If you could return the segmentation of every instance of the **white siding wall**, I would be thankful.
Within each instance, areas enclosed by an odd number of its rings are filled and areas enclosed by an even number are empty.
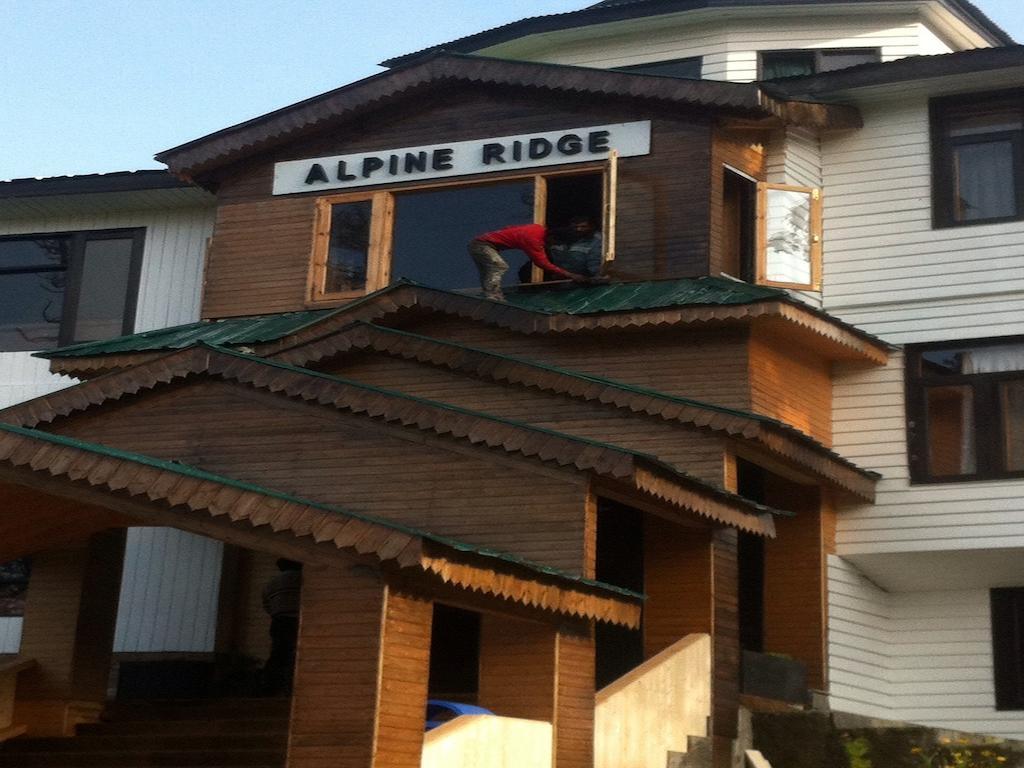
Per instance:
[[[908,14],[876,15],[871,18],[847,16],[824,19],[805,14],[800,17],[755,20],[735,18],[722,22],[695,23],[684,16],[678,19],[663,17],[654,22],[636,23],[629,30],[572,41],[552,35],[552,43],[514,43],[480,51],[485,54],[530,59],[538,61],[602,68],[620,67],[650,62],[697,56],[703,56],[702,78],[746,82],[757,79],[757,51],[782,49],[878,47],[886,61],[911,55],[949,51],[949,47],[924,25]]]
[[[146,529],[130,531],[116,635],[116,650],[151,651],[169,650],[192,651],[212,650],[221,552],[220,544],[168,529]],[[0,235],[137,227],[146,227],[145,249],[136,314],[137,332],[195,321],[199,316],[204,251],[214,223],[211,208],[173,207],[157,211],[148,210],[83,213],[62,212],[52,216],[0,221]],[[73,384],[71,379],[50,375],[47,362],[33,358],[27,353],[0,353],[0,407]],[[20,638],[21,619],[0,619],[0,652],[15,652]]]
[[[874,585],[839,557],[829,556],[829,612],[830,703],[833,710],[1018,739],[1024,738],[1024,712],[996,712],[992,662],[989,591],[981,590],[888,593]]]

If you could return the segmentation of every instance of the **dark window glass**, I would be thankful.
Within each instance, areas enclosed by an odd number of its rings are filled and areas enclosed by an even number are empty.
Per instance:
[[[396,195],[390,280],[405,278],[431,286],[450,289],[471,288],[479,285],[479,275],[473,262],[467,254],[467,244],[478,235],[507,226],[531,223],[533,219],[534,181],[527,181],[444,189]],[[503,279],[505,285],[517,282],[519,268],[526,260],[526,256],[517,251],[503,251],[502,255],[510,266]]]
[[[823,50],[818,53],[816,72],[827,72],[870,63],[877,63],[881,60],[880,51],[876,49],[868,48],[864,49],[835,49]]]
[[[141,229],[112,232],[82,232],[41,237],[15,237],[0,239],[0,351],[31,351],[45,349],[72,342],[110,338],[130,331],[141,253]]]
[[[691,79],[701,79],[702,61],[701,57],[688,58],[647,63],[614,68],[619,71],[662,76]]]
[[[372,204],[370,200],[332,205],[331,210],[331,228],[323,293],[329,294],[360,290],[366,286]]]
[[[75,342],[97,340],[114,337],[123,334],[132,274],[133,238],[117,238],[113,239],[95,239],[85,242],[74,320],[74,330],[71,340]]]
[[[809,75],[824,72],[828,72],[868,63],[878,63],[881,59],[880,50],[876,48],[855,48],[851,49],[813,49],[778,51],[765,51],[760,53],[761,80],[769,80],[779,78]]]
[[[809,75],[815,73],[815,56],[813,51],[797,51],[793,52],[765,52],[761,54],[761,79],[766,80],[788,77]]]
[[[1024,588],[1001,588],[991,590],[991,612],[993,647],[993,669],[997,710],[1024,710]]]
[[[908,427],[912,478],[918,481],[977,479],[1006,476],[1024,472],[1024,342],[1012,341],[941,346],[933,345],[908,348],[907,391]]]
[[[1021,149],[1024,136],[1024,100],[1018,92],[1005,96],[954,100],[944,99],[933,102],[933,143],[935,220],[937,225],[952,225],[1021,218],[1024,213],[1024,156]]]

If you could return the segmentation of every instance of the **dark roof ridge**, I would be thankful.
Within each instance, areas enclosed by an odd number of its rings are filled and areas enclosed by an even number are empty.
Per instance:
[[[513,554],[487,547],[481,547],[454,539],[438,535],[391,520],[349,510],[339,506],[314,501],[263,486],[211,472],[181,462],[165,460],[61,435],[0,422],[0,430],[39,440],[132,462],[181,475],[209,481],[273,498],[343,515],[368,523],[381,526],[449,548],[511,563],[534,571],[636,599],[645,599],[642,593],[579,576],[531,561]]]
[[[51,196],[142,191],[173,189],[195,189],[193,185],[174,176],[166,169],[144,169],[140,170],[57,176],[37,178],[27,177],[0,181],[0,200],[26,197],[47,197]]]
[[[831,0],[785,0],[765,3],[761,0],[634,0],[630,2],[599,3],[573,11],[524,18],[469,35],[385,60],[381,64],[388,67],[401,66],[437,52],[470,52],[531,35],[605,23],[693,10],[764,5],[815,5],[826,4]],[[968,0],[939,0],[942,4],[986,34],[994,44],[1014,43],[1012,37],[997,25],[976,6]]]

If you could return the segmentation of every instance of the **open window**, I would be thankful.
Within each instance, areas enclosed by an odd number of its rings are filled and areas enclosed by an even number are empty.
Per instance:
[[[758,184],[757,264],[756,277],[757,283],[793,289],[820,290],[821,274],[821,194],[819,189],[789,185],[762,183]]]
[[[603,166],[469,183],[445,183],[431,186],[335,195],[319,198],[309,297],[312,303],[351,299],[404,278],[448,290],[478,286],[479,279],[475,266],[465,251],[468,243],[480,234],[513,225],[535,223],[562,228],[578,215],[587,217],[601,228],[600,262],[614,258],[614,200],[617,168],[614,154]],[[505,285],[544,279],[523,254],[511,250],[505,253],[510,267],[504,278]]]

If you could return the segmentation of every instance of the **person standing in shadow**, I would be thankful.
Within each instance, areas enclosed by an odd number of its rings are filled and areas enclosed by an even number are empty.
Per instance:
[[[277,559],[278,574],[267,583],[262,592],[262,601],[264,609],[271,619],[270,628],[271,650],[263,669],[263,688],[265,695],[274,696],[291,694],[294,670],[298,629],[302,573],[302,564],[285,558]]]

